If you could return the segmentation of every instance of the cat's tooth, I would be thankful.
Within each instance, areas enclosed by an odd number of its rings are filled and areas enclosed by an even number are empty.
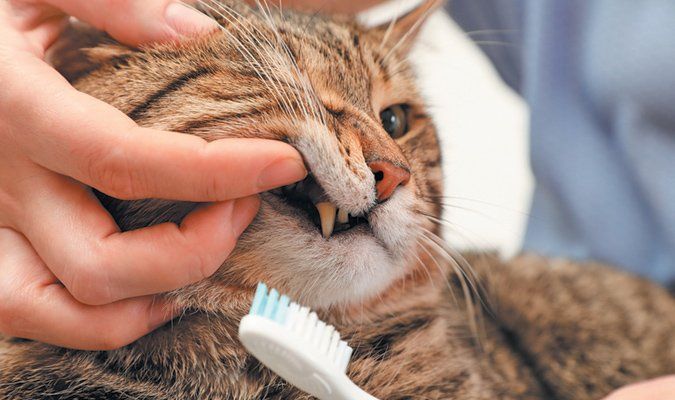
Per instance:
[[[320,202],[315,205],[319,213],[321,222],[322,233],[325,239],[332,235],[334,228],[337,208],[333,203],[327,202]]]
[[[338,223],[343,224],[344,224],[348,223],[349,219],[349,215],[345,210],[341,209],[339,209],[337,213],[337,219]]]

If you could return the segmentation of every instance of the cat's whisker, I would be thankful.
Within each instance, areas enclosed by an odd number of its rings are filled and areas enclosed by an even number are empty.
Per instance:
[[[445,241],[432,232],[427,229],[424,229],[424,236],[432,241],[442,253],[448,254],[454,261],[456,257],[460,258],[459,264],[461,264],[463,274],[472,284],[476,277],[470,265],[463,256],[455,251],[446,244]],[[474,291],[477,295],[477,291],[474,286]],[[469,273],[472,276],[468,276]]]
[[[418,240],[418,244],[421,249],[429,256],[434,263],[438,270],[440,275],[442,276],[448,289],[450,294],[454,300],[455,304],[460,304],[456,296],[455,297],[455,292],[452,286],[443,270],[443,269],[438,261],[426,246]],[[427,271],[429,275],[429,279],[433,281],[431,274]],[[424,267],[427,268],[426,264],[423,263]]]
[[[278,72],[284,72],[280,67],[285,64],[282,59],[281,55],[277,52],[271,51],[275,46],[268,40],[266,35],[257,27],[235,10],[219,2],[214,3],[222,12],[214,9],[200,0],[200,2],[211,9],[224,19],[230,22],[233,28],[238,30],[247,41],[251,44],[248,48],[252,49],[260,56],[259,58],[253,57],[258,67],[256,71],[272,95],[276,94],[275,98],[281,102],[288,115],[292,118],[296,115],[290,99],[285,91],[281,89],[282,85],[278,77]],[[261,44],[259,37],[263,37],[269,48]],[[259,59],[262,59],[267,69],[263,69]],[[276,59],[277,63],[274,65],[270,64],[270,59]],[[249,26],[253,28],[254,32],[244,26],[244,22]],[[265,80],[261,75],[263,72],[268,79]],[[268,81],[272,86],[274,93],[269,88]],[[223,12],[227,13],[229,17],[223,14]],[[261,55],[260,51],[266,51]],[[242,31],[246,28],[246,32]]]
[[[495,217],[480,211],[467,207],[455,204],[451,204],[440,200],[433,200],[422,198],[419,199],[430,204],[439,204],[446,209],[455,209],[470,212],[489,220],[493,222],[499,222]],[[521,215],[528,215],[528,213],[519,212],[515,210],[509,210],[508,208],[500,207],[493,205],[502,210],[512,211]],[[450,222],[446,220],[445,222]]]
[[[273,82],[263,77],[263,72],[264,70],[258,59],[251,53],[251,51],[244,43],[225,27],[219,24],[223,33],[224,31],[233,42],[242,56],[252,67],[258,77],[270,93],[270,95],[281,101],[282,101],[282,97],[278,88]],[[207,8],[207,13],[214,12],[225,20],[230,22],[235,29],[240,29],[236,23],[237,19],[231,19],[215,8],[203,0],[198,0],[198,3],[202,6]],[[271,83],[274,89],[273,91],[269,84]],[[212,18],[217,21],[218,20],[211,15]],[[248,37],[250,35],[244,35],[244,37]],[[277,95],[275,97],[275,91]],[[256,46],[253,47],[255,50]]]
[[[289,81],[296,83],[289,69],[284,69],[280,66],[288,65],[287,60],[283,59],[281,51],[272,51],[279,46],[274,45],[260,29],[247,20],[233,9],[217,2],[217,4],[220,8],[232,16],[232,21],[233,27],[243,34],[247,41],[253,45],[252,48],[256,50],[267,67],[267,70],[263,71],[268,78],[266,81],[262,78],[267,87],[267,82],[271,83],[276,94],[276,98],[283,102],[286,113],[292,120],[297,114],[296,108],[292,106],[293,103],[288,96],[288,91],[281,90],[282,85],[278,75],[284,75],[290,78]],[[291,90],[291,94],[295,95],[296,103],[302,110],[306,119],[308,115],[307,111],[295,92]],[[243,32],[241,24],[238,25],[237,22],[245,22],[255,30],[255,33],[246,28],[248,34]],[[269,47],[261,45],[258,36],[263,37],[266,43]],[[223,19],[231,20],[217,10],[216,11]],[[256,59],[256,64],[262,68],[258,59]],[[276,60],[275,64],[271,64],[271,60]],[[250,41],[255,39],[255,43]],[[259,33],[259,35],[252,34]]]
[[[514,43],[513,43],[497,41],[487,41],[471,40],[471,42],[480,47],[481,46],[498,46],[513,47],[517,48],[520,46]]]
[[[427,19],[430,14],[436,10],[433,7],[428,9],[422,14],[421,18],[417,19],[411,26],[406,33],[401,36],[398,42],[394,44],[382,60],[382,64],[386,64],[388,58],[392,56],[396,51],[401,46],[407,41],[413,37],[413,33],[417,31],[420,27]]]
[[[435,281],[429,271],[429,267],[425,264],[417,253],[415,253],[414,256],[418,263],[418,264],[423,270],[427,276],[430,282],[435,286]],[[417,244],[417,246],[422,246],[418,239]],[[436,264],[436,260],[430,255],[429,255],[433,260]],[[405,284],[405,280],[404,279],[403,284]]]
[[[416,212],[423,216],[427,219],[433,223],[441,226],[450,231],[455,235],[457,235],[463,240],[470,244],[471,248],[483,248],[489,245],[486,243],[481,243],[480,241],[476,241],[476,233],[467,228],[460,225],[461,224],[454,223],[445,219],[440,219],[432,215],[425,213],[424,211],[416,210]]]
[[[377,51],[377,54],[381,53],[386,45],[392,32],[399,17],[397,14],[388,25],[386,30],[381,41]]]
[[[479,35],[484,34],[507,33],[516,33],[520,31],[517,29],[483,29],[481,30],[476,30],[465,32],[464,35],[469,36]]]
[[[303,73],[300,70],[292,53],[281,36],[277,27],[274,23],[270,8],[262,5],[260,0],[256,0],[256,2],[261,9],[267,23],[269,25],[276,37],[278,42],[290,60],[295,72],[296,78],[295,82],[300,81],[301,87],[305,93],[305,98],[310,106],[313,116],[319,121],[325,125],[326,123],[324,116],[321,112],[316,99],[318,98],[316,94]],[[304,103],[300,102],[303,107],[304,107]],[[267,3],[263,0],[266,5]]]
[[[427,230],[426,235],[427,233],[429,240],[430,239],[453,259],[459,265],[461,270],[467,275],[467,278],[478,301],[482,304],[485,309],[490,310],[492,305],[487,303],[481,294],[485,292],[485,288],[482,286],[481,281],[470,264],[462,254],[448,246],[445,241],[432,232]]]
[[[478,320],[480,316],[481,307],[475,307],[474,300],[477,299],[479,303],[483,303],[480,295],[476,287],[473,277],[470,277],[465,270],[466,265],[462,265],[442,246],[437,243],[433,238],[437,236],[424,228],[423,240],[437,249],[439,255],[446,259],[455,272],[466,300],[466,305],[470,328],[476,336],[477,343],[480,345],[480,331],[478,327]],[[471,270],[470,265],[467,269]]]

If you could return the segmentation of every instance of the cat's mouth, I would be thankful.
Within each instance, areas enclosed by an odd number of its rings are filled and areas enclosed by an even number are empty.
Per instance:
[[[324,190],[310,173],[304,180],[291,185],[285,186],[269,192],[281,198],[288,204],[300,210],[307,215],[309,219],[321,232],[324,237],[328,238],[337,233],[344,232],[362,224],[368,224],[367,219],[361,216],[353,216],[345,211],[340,209],[333,203],[328,198]]]

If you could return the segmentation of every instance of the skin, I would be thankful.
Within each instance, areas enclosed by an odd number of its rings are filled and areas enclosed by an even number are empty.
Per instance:
[[[0,2],[0,16],[0,132],[0,332],[7,335],[33,339],[62,346],[83,349],[111,349],[126,345],[172,318],[178,310],[152,295],[199,281],[215,272],[233,248],[237,238],[256,214],[259,202],[253,194],[302,179],[307,174],[298,153],[290,146],[274,141],[224,140],[208,143],[198,137],[143,129],[119,111],[74,89],[44,61],[45,52],[62,31],[69,14],[106,31],[118,40],[133,45],[157,41],[178,40],[215,29],[213,22],[167,0],[143,1],[53,0]],[[155,198],[210,202],[189,215],[180,226],[168,224],[123,233],[85,185],[122,199]]]
[[[604,399],[607,400],[638,400],[642,399],[657,400],[665,400],[672,399],[675,394],[675,376],[669,376],[624,387],[616,391]]]

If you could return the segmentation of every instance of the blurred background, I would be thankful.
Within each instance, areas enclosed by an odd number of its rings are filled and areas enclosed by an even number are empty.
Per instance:
[[[422,31],[411,57],[417,71],[422,89],[438,128],[443,147],[445,182],[445,238],[457,249],[500,250],[506,257],[518,251],[524,232],[533,184],[529,167],[527,130],[528,110],[521,98],[504,84],[478,46],[498,46],[507,44],[474,42],[469,34],[465,33],[442,11],[431,16]],[[394,0],[369,10],[360,16],[366,24],[377,24],[402,14],[417,4],[418,0]]]

